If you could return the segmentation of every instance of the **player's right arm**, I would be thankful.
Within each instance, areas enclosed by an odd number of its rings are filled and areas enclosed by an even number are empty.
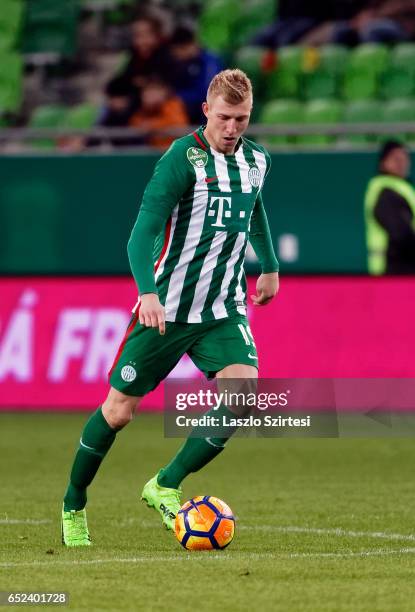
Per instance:
[[[131,269],[140,294],[141,303],[139,313],[139,320],[142,325],[153,327],[158,327],[161,334],[165,332],[165,319],[164,308],[159,299],[154,274],[153,250],[155,241],[165,227],[173,209],[191,184],[190,164],[186,163],[185,150],[180,141],[176,141],[157,163],[153,174],[145,190],[138,216],[130,237],[127,248]]]

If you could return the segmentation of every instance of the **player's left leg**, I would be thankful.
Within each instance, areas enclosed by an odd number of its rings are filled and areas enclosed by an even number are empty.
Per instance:
[[[258,375],[256,347],[245,316],[232,319],[228,319],[211,326],[193,347],[189,354],[198,367],[209,377],[216,376],[219,385],[221,379],[233,379],[234,381],[247,382],[255,388]],[[228,428],[217,437],[206,437],[206,428],[200,428],[196,427],[170,463],[161,469],[157,477],[158,484],[162,486],[177,489],[182,481],[188,474],[198,471],[222,452],[227,441],[237,428]],[[228,407],[222,404],[218,410],[207,412],[221,419],[224,415],[229,419],[235,416],[232,407]],[[230,383],[234,391],[235,382]],[[216,350],[219,345],[221,350]]]
[[[224,450],[226,443],[236,430],[236,428],[227,427],[219,436],[206,437],[206,427],[200,428],[200,437],[198,433],[198,427],[196,427],[170,463],[160,470],[158,477],[158,483],[163,486],[177,489],[186,476],[193,472],[197,472],[215,458]],[[216,379],[257,380],[257,369],[251,365],[241,364],[232,364],[217,373]],[[224,416],[228,420],[236,416],[232,409],[222,404],[218,409],[209,411],[206,416],[213,415],[221,421]]]

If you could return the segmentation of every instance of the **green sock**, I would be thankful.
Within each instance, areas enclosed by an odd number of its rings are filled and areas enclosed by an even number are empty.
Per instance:
[[[103,459],[109,450],[115,439],[116,431],[110,427],[102,413],[101,406],[91,416],[87,422],[82,432],[79,449],[77,451],[70,475],[70,481],[64,499],[64,511],[76,510],[80,510],[84,508],[87,500],[86,489],[92,481]]]
[[[223,451],[227,440],[236,431],[236,427],[232,430],[228,427],[227,437],[193,437],[199,428],[196,427],[183,445],[169,464],[160,470],[157,481],[160,486],[177,489],[182,481],[188,474],[199,470],[216,457],[219,453]],[[228,419],[236,416],[230,410],[222,405],[216,410],[211,410],[206,414],[221,418],[225,415]],[[201,431],[207,428],[200,428]]]

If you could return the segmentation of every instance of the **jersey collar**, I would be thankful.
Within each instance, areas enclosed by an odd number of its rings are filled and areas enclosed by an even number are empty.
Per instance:
[[[204,135],[204,131],[207,125],[202,125],[192,134],[198,144],[203,150],[207,150],[211,149],[218,153],[208,142]],[[243,140],[241,136],[236,145],[235,150],[233,154],[234,155],[238,149],[242,144]]]

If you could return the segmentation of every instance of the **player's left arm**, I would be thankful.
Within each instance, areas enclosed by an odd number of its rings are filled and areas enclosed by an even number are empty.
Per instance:
[[[257,197],[251,219],[249,240],[257,256],[260,263],[262,272],[257,281],[256,286],[257,295],[250,295],[254,305],[264,305],[270,302],[277,293],[279,289],[279,264],[275,254],[267,217],[263,202],[261,191],[259,191]],[[267,173],[268,173],[271,163],[268,153],[267,156]]]

